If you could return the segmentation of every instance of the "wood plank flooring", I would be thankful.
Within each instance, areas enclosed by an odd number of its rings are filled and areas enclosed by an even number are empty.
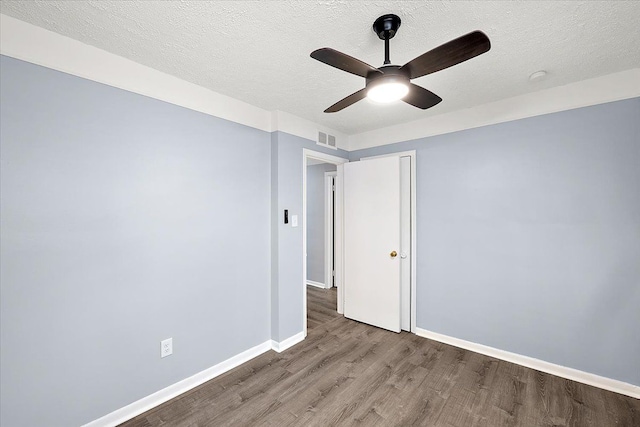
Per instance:
[[[319,326],[341,316],[341,315],[337,313],[337,293],[336,288],[324,289],[311,286],[307,286],[307,327],[309,332]]]
[[[613,393],[419,337],[405,332],[397,334],[349,320],[335,313],[335,290],[324,290],[308,287],[308,336],[304,341],[280,354],[270,351],[231,371],[123,424],[128,427],[169,426],[433,426],[451,427],[482,426],[587,426],[604,427],[613,426],[640,427],[640,400]]]

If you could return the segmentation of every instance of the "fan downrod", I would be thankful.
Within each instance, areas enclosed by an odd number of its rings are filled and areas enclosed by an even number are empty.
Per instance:
[[[394,14],[387,14],[377,18],[373,25],[373,30],[378,36],[381,40],[385,40],[393,38],[401,24],[401,20],[400,17]]]
[[[384,40],[385,44],[385,56],[384,65],[390,64],[389,44],[389,40],[394,37],[401,23],[401,19],[395,14],[388,14],[380,17],[373,23],[373,31],[377,34],[380,39]]]

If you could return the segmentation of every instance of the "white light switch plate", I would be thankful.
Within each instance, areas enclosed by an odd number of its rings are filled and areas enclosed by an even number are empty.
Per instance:
[[[292,227],[297,227],[298,225],[298,216],[296,215],[292,215],[291,219]]]

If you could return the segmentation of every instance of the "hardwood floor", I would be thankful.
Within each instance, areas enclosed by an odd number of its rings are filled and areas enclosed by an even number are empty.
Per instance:
[[[129,427],[162,426],[357,426],[568,426],[615,426],[640,427],[640,400],[620,395],[419,337],[405,332],[398,334],[355,322],[330,312],[335,309],[335,291],[308,288],[309,330],[306,340],[280,354],[270,351],[231,371],[123,424]]]
[[[309,332],[321,325],[342,316],[337,313],[337,293],[336,288],[324,289],[311,286],[307,286],[307,327]]]

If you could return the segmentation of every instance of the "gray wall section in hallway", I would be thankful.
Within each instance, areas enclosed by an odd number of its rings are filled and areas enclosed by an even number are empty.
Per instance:
[[[269,133],[3,56],[0,60],[1,110],[1,370],[2,426],[69,426],[85,424],[270,339],[269,327],[270,199]],[[173,336],[174,354],[162,360],[159,355],[160,340]]]
[[[328,149],[320,146],[313,141],[282,132],[275,132],[277,148],[277,156],[278,220],[275,225],[277,229],[277,240],[278,274],[277,283],[271,286],[277,286],[278,310],[277,314],[278,330],[273,339],[282,341],[303,331],[303,311],[302,300],[304,285],[304,278],[302,266],[303,242],[303,229],[305,225],[302,221],[303,187],[302,183],[303,169],[303,148],[329,154],[347,159],[348,155],[346,151]],[[299,222],[299,227],[292,227],[292,223],[284,224],[282,218],[284,209],[288,209],[290,217],[298,214]]]
[[[325,172],[336,171],[336,165],[323,163],[325,164],[312,165],[307,167],[307,279],[321,283],[325,283],[325,199],[324,201],[325,193],[324,177]]]
[[[640,98],[625,100],[349,153],[351,158],[417,149],[417,327],[635,384],[640,386],[640,260]]]
[[[271,194],[270,207],[271,211],[270,220],[271,245],[270,260],[271,264],[270,279],[270,319],[271,323],[270,328],[271,339],[279,341],[279,298],[278,281],[279,255],[278,244],[279,222],[281,219],[279,212],[278,199],[278,134],[274,132],[270,136],[270,154]]]

